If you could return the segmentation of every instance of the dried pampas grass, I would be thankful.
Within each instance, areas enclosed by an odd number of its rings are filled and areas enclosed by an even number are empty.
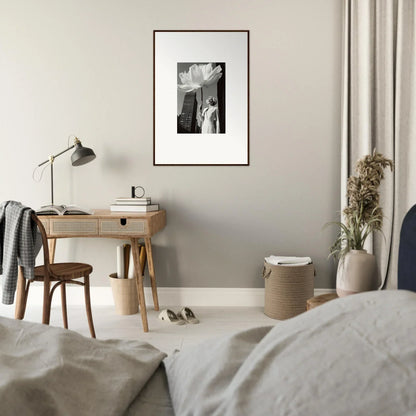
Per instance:
[[[334,244],[331,248],[330,254],[338,258],[342,257],[351,249],[362,250],[366,239],[373,231],[381,231],[383,223],[383,212],[380,203],[379,185],[384,177],[384,170],[389,167],[392,172],[394,168],[394,162],[378,152],[374,149],[373,153],[364,157],[357,162],[356,167],[357,176],[349,176],[347,183],[347,191],[348,205],[343,211],[345,219],[345,224],[341,222],[336,224],[340,226],[340,232]]]

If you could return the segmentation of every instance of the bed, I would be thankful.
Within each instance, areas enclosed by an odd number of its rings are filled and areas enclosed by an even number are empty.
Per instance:
[[[108,340],[94,340],[64,329],[0,318],[0,415],[143,415],[147,416],[226,415],[390,415],[416,415],[416,293],[398,290],[369,292],[338,299],[274,326],[255,328],[213,340],[168,356],[147,343],[136,341]]]

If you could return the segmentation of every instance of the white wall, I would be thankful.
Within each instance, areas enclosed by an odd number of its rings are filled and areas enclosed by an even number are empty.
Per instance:
[[[74,203],[92,208],[106,207],[118,196],[128,196],[131,185],[142,185],[155,202],[159,202],[168,214],[168,227],[153,239],[158,286],[211,287],[261,287],[262,258],[270,254],[311,256],[317,266],[316,287],[334,287],[334,269],[327,255],[335,230],[322,231],[322,226],[335,218],[339,207],[339,170],[341,38],[341,2],[337,0],[233,0],[223,1],[177,0],[173,1],[153,0],[0,0],[0,200],[16,199],[35,208],[49,202],[49,171],[39,184],[32,180],[32,171],[37,164],[66,147],[68,135],[75,134],[96,151],[97,158],[93,163],[77,168],[71,168],[69,153],[55,161],[55,201],[61,203]],[[250,29],[250,167],[154,167],[152,163],[153,47],[153,29]],[[115,271],[115,248],[117,240],[77,240],[59,242],[57,260],[86,261],[94,265],[93,285],[107,285],[106,275]]]

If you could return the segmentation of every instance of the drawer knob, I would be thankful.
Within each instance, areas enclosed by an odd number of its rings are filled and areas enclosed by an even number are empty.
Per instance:
[[[127,219],[125,218],[120,218],[120,224],[123,226],[125,226],[127,222]]]

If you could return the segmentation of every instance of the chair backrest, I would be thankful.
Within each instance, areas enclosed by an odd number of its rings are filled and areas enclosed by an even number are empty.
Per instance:
[[[50,272],[49,251],[48,241],[45,229],[42,223],[38,217],[35,213],[32,213],[31,218],[32,216],[32,219],[36,224],[41,234],[43,248],[44,260],[44,265],[47,269],[49,273]]]

